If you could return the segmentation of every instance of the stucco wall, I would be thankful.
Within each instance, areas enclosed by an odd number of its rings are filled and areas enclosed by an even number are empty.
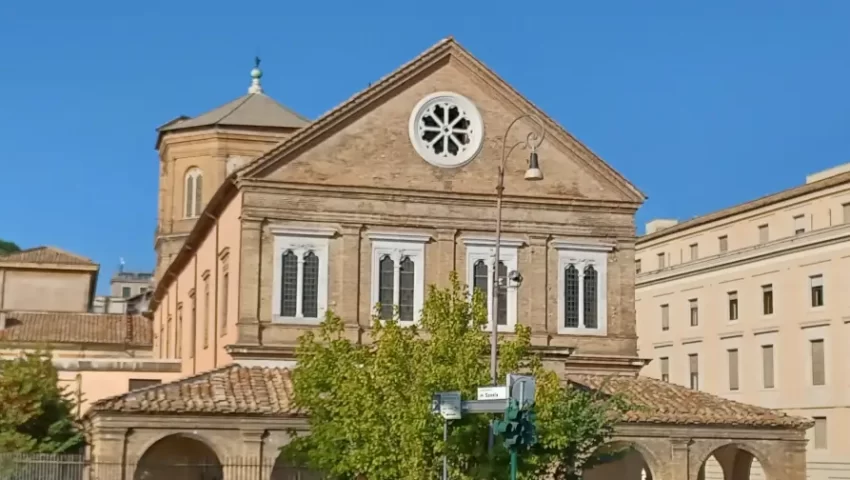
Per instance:
[[[0,299],[0,309],[20,310],[84,312],[88,311],[92,284],[92,272],[34,270],[0,269],[0,291],[3,295]]]

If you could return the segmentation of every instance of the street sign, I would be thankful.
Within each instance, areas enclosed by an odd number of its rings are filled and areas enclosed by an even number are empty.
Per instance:
[[[508,396],[507,386],[491,386],[489,387],[478,387],[477,392],[477,400],[506,400]]]
[[[442,392],[438,394],[439,398],[439,412],[444,419],[449,420],[457,420],[462,418],[462,407],[461,392],[456,391],[454,392]]]
[[[533,376],[524,375],[508,374],[507,379],[507,388],[511,399],[515,399],[521,406],[527,403],[533,403],[535,399],[536,382]]]

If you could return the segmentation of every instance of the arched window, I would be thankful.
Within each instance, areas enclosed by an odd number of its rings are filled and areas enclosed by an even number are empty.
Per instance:
[[[203,208],[202,203],[203,181],[203,176],[201,170],[197,168],[190,168],[185,175],[184,188],[185,198],[184,213],[186,218],[194,218],[199,216]]]
[[[385,319],[392,319],[393,315],[394,299],[394,281],[395,267],[393,259],[389,255],[385,255],[379,260],[378,297],[380,305],[380,318]]]

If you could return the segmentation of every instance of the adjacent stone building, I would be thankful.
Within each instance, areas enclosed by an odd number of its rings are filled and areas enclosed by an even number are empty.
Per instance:
[[[533,344],[566,381],[610,392],[622,392],[640,406],[624,419],[615,441],[632,447],[632,453],[618,462],[587,473],[586,478],[697,480],[707,458],[714,456],[731,478],[747,478],[754,457],[770,479],[804,480],[808,420],[734,402],[637,375],[647,361],[638,357],[635,317],[635,214],[645,195],[459,45],[450,37],[311,123],[268,98],[260,87],[261,72],[255,68],[250,94],[196,119],[183,117],[159,129],[160,173],[157,285],[151,302],[155,356],[180,362],[185,379],[97,401],[85,417],[94,465],[122,464],[121,478],[147,478],[171,464],[193,465],[194,473],[237,478],[236,458],[258,458],[256,478],[287,478],[295,473],[277,460],[278,449],[288,441],[287,428],[306,429],[305,413],[292,410],[290,373],[297,336],[316,327],[329,309],[343,317],[351,340],[368,343],[375,304],[396,306],[402,324],[416,325],[427,284],[445,284],[453,270],[472,288],[490,293],[495,269],[505,284],[492,315],[502,334],[511,335],[517,323],[531,327]],[[494,259],[495,188],[501,157],[506,154],[501,253]],[[529,152],[521,147],[530,145],[544,175],[529,171]],[[380,310],[379,317],[390,317],[392,309]]]
[[[817,480],[850,476],[850,442],[843,427],[850,424],[850,381],[850,351],[847,347],[850,332],[850,236],[850,163],[808,176],[804,184],[681,223],[669,220],[651,221],[637,243],[637,313],[640,355],[654,360],[644,374],[732,399],[812,417],[816,425],[810,431],[808,477]]]

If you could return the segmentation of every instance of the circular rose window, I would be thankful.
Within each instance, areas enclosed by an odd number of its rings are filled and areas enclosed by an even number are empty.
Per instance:
[[[475,105],[468,99],[458,94],[447,92],[439,92],[427,96],[418,103],[411,114],[409,125],[409,135],[414,148],[419,155],[433,165],[446,168],[457,167],[464,165],[473,159],[481,148],[483,136],[483,122]]]

